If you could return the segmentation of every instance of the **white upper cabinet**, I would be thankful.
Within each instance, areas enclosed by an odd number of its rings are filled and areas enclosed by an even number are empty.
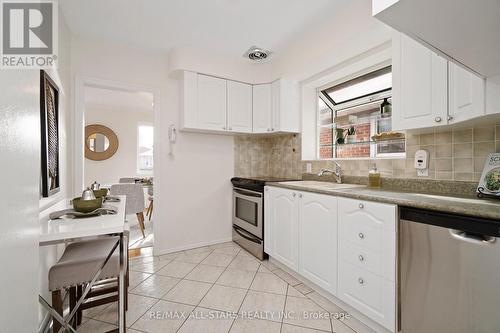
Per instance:
[[[392,61],[393,83],[393,106],[392,127],[396,130],[401,130],[435,126],[446,124],[447,114],[447,61],[422,45],[410,38],[400,33],[395,33],[393,37],[393,57]]]
[[[272,99],[271,84],[259,84],[253,86],[253,133],[266,133],[271,131],[272,105]]]
[[[198,96],[197,119],[197,128],[211,130],[226,130],[227,102],[226,80],[222,79],[198,74]]]
[[[395,32],[393,36],[393,57],[392,61],[393,83],[393,106],[392,127],[396,130],[402,130],[424,128],[453,124],[482,116],[486,113],[485,100],[485,80],[473,73],[447,60],[428,48],[404,34]]]
[[[372,12],[375,17],[397,30],[409,35],[414,36],[453,59],[485,77],[491,77],[500,75],[500,62],[498,58],[500,51],[500,45],[498,33],[500,29],[500,1],[496,0],[481,1],[461,0],[372,0]]]
[[[248,84],[232,81],[227,81],[227,130],[230,131],[242,133],[252,133],[252,86]]]
[[[300,95],[299,86],[297,82],[281,79],[272,82],[272,122],[271,131],[276,132],[293,132],[297,133],[300,132]]]
[[[183,70],[181,74],[181,93],[182,97],[181,116],[181,130],[222,133],[255,133],[288,132],[296,133],[300,132],[299,83],[280,79],[270,84],[261,84],[253,85],[214,77]]]
[[[477,76],[453,63],[449,62],[449,115],[448,119],[450,123],[462,121],[478,117],[485,114],[485,80],[482,78]]]
[[[299,241],[300,247],[299,272],[304,276],[316,284],[334,295],[337,293],[337,197],[308,193],[299,193],[300,206],[299,227]]]

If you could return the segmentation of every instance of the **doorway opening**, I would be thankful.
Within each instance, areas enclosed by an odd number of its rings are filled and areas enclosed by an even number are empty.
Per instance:
[[[158,110],[155,104],[155,93],[149,90],[96,80],[86,80],[77,85],[76,121],[81,123],[81,137],[77,132],[76,147],[76,161],[75,188],[78,196],[78,189],[87,187],[96,182],[102,187],[109,188],[109,195],[125,195],[127,199],[126,219],[130,227],[129,249],[138,249],[154,246],[155,196],[155,187],[157,183],[155,176],[155,136],[155,120]]]

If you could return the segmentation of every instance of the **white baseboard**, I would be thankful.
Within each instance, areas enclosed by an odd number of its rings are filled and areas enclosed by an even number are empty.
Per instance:
[[[173,248],[161,249],[157,249],[155,245],[153,248],[154,255],[162,255],[181,251],[188,250],[200,247],[213,245],[221,243],[233,241],[231,237],[228,238],[226,238],[217,240],[201,242],[187,245],[179,247]]]

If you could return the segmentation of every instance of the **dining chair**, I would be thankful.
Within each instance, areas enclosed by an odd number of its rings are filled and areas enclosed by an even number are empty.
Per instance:
[[[112,196],[121,195],[126,195],[126,203],[125,214],[136,214],[138,221],[139,226],[142,232],[143,238],[145,238],[144,229],[145,229],[144,222],[144,211],[145,207],[144,198],[144,193],[143,188],[141,184],[125,184],[114,184],[111,186],[110,193]]]
[[[148,198],[149,202],[150,202],[146,212],[146,217],[147,215],[150,222],[153,211],[154,196],[153,195],[154,191],[153,190],[153,186],[149,186],[151,187],[148,187],[148,193],[149,197]]]
[[[136,178],[128,178],[124,177],[126,178],[119,178],[119,183],[135,183]]]
[[[67,245],[61,257],[56,264],[51,267],[48,274],[49,290],[52,294],[52,306],[62,317],[63,311],[63,302],[62,291],[67,290],[69,294],[69,303],[70,313],[72,312],[78,300],[83,294],[83,290],[86,286],[93,278],[95,273],[102,264],[117,241],[119,237],[108,237],[82,241],[72,242]],[[83,310],[118,301],[119,285],[119,248],[117,247],[106,264],[97,280],[97,282],[86,296],[72,320],[71,324],[75,329],[81,322]],[[129,284],[128,265],[128,253],[125,261],[126,271],[125,286],[127,290]],[[53,320],[53,332],[59,332],[61,325],[58,321]],[[125,292],[125,307],[128,308],[128,291]],[[128,233],[125,237],[125,243],[128,249]]]

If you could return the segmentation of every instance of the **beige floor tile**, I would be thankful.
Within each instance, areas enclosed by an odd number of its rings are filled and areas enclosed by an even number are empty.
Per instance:
[[[233,261],[234,257],[235,256],[221,253],[211,253],[209,256],[202,261],[202,264],[216,266],[222,267],[226,267]]]
[[[334,319],[332,321],[333,329],[335,333],[357,333],[341,321]]]
[[[160,261],[160,259],[159,257],[151,256],[144,257],[140,256],[137,257],[129,258],[129,264],[131,265],[135,265],[137,264],[150,262],[155,261]]]
[[[268,269],[268,270],[273,271],[277,269],[278,269],[278,267],[270,262],[268,261],[270,260],[263,260],[262,262],[261,260],[261,265]]]
[[[299,297],[306,298],[306,296],[304,295],[292,286],[288,286],[288,288],[287,295],[290,296],[295,297]]]
[[[148,273],[134,271],[130,270],[129,273],[129,288],[131,289],[135,287],[152,275]]]
[[[261,264],[259,267],[258,272],[272,274],[272,271],[271,271],[263,265]]]
[[[133,271],[138,271],[152,274],[155,273],[161,269],[165,266],[171,261],[169,260],[154,260],[156,261],[152,261],[144,263],[130,264],[130,270]]]
[[[158,257],[161,261],[172,260],[176,259],[176,258],[185,254],[185,251],[177,251],[179,252],[175,252],[162,255],[158,256]]]
[[[243,249],[238,253],[238,257],[243,257],[256,260],[258,259],[253,255],[246,251],[246,250]]]
[[[176,278],[158,275],[153,275],[147,279],[130,291],[133,293],[145,296],[160,298],[165,295],[168,291],[174,287],[180,280]]]
[[[376,331],[370,328],[357,319],[351,316],[347,318],[341,320],[337,320],[337,322],[339,321],[349,327],[353,330],[358,333],[376,333]]]
[[[220,253],[232,255],[237,255],[241,250],[241,248],[235,246],[232,246],[228,247],[218,248],[214,249],[213,253]]]
[[[240,288],[248,289],[250,286],[255,275],[255,272],[227,268],[223,273],[216,282],[216,284],[221,285]]]
[[[286,296],[263,292],[249,290],[244,300],[239,312],[242,317],[251,317],[255,314],[260,314],[256,319],[261,319],[281,322],[285,303]]]
[[[179,256],[175,259],[174,260],[188,263],[192,263],[197,264],[203,261],[211,252],[209,250],[208,252],[188,253]]]
[[[317,319],[313,317],[321,314],[325,315],[327,312],[312,301],[308,299],[288,296],[286,302],[285,309],[285,313],[291,313],[294,315],[288,318],[284,318],[284,323],[327,331],[331,331],[331,324],[329,318],[325,318]]]
[[[85,317],[89,318],[93,318],[98,315],[108,307],[112,304],[107,304],[101,305],[93,308],[87,309],[82,311],[82,316]]]
[[[90,319],[79,327],[77,331],[77,332],[82,333],[98,333],[102,332],[103,333],[114,329],[118,327],[117,326],[107,323]]]
[[[129,294],[128,305],[128,309],[126,312],[126,320],[127,326],[130,326],[138,319],[150,309],[153,305],[157,303],[158,299],[133,294]],[[114,324],[118,324],[117,303],[113,303],[98,315],[94,319]]]
[[[163,297],[163,299],[176,302],[192,305],[196,306],[201,301],[213,284],[201,282],[186,280],[182,280]]]
[[[177,333],[227,333],[229,330],[233,321],[232,317],[226,315],[225,313],[209,309],[199,307],[194,310],[194,315],[189,318],[182,326]]]
[[[327,331],[322,331],[314,329],[297,326],[287,324],[283,324],[282,328],[281,333],[320,333],[329,332]]]
[[[287,289],[287,283],[278,277],[273,274],[261,273],[257,273],[250,287],[250,289],[258,291],[269,292],[284,295],[286,295]]]
[[[280,333],[281,323],[266,320],[252,319],[237,318],[234,322],[231,328],[230,333],[250,333],[254,332],[259,333]]]
[[[183,278],[196,267],[197,264],[183,262],[177,261],[172,261],[156,273],[159,275],[170,276],[170,277]]]
[[[228,311],[237,312],[239,308],[242,303],[247,291],[243,289],[223,286],[218,285],[214,285],[210,291],[208,292],[198,306],[223,311]]]
[[[241,256],[237,256],[231,263],[228,268],[233,269],[237,269],[251,271],[255,272],[259,269],[260,263],[260,262],[255,259],[247,257]]]
[[[132,325],[131,328],[150,333],[173,333],[177,331],[188,317],[194,308],[195,307],[191,306],[161,300],[151,308],[151,309]]]
[[[215,282],[223,272],[226,268],[214,266],[200,264],[192,270],[185,278],[191,280],[210,283],[215,283]]]
[[[329,300],[318,293],[314,291],[310,293],[309,292],[306,297],[312,300],[321,307],[327,311],[333,314],[337,313],[339,314],[343,314],[348,313],[342,309],[337,305]]]
[[[314,291],[312,288],[302,283],[301,284],[295,285],[295,287],[294,288],[304,295],[306,295]]]
[[[301,284],[301,282],[290,274],[282,270],[276,270],[272,272],[283,280],[289,284],[293,286],[295,286]]]

